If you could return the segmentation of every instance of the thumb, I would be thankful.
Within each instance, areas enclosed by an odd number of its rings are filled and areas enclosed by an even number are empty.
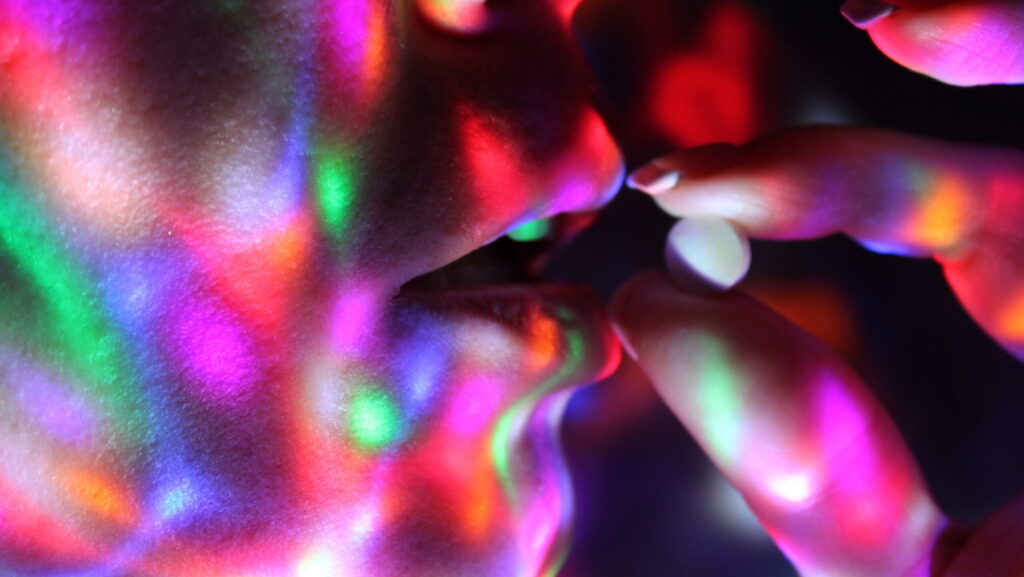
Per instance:
[[[638,361],[663,399],[727,478],[737,488],[775,541],[803,575],[888,576],[924,577],[930,569],[932,552],[948,523],[930,497],[915,463],[891,419],[855,374],[820,343],[750,298],[735,292],[705,299],[676,290],[664,275],[646,275],[627,283],[618,293],[612,308],[613,320],[629,353]]]

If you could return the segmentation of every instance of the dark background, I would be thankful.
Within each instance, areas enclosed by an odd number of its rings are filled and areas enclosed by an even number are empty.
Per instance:
[[[903,69],[878,53],[865,34],[845,22],[832,2],[699,2],[688,0],[588,0],[577,16],[579,35],[604,92],[605,113],[624,148],[630,168],[676,148],[719,139],[741,141],[788,125],[827,122],[885,127],[948,140],[1024,147],[1024,88],[992,87],[965,89],[945,85]],[[743,287],[821,337],[859,370],[898,423],[930,483],[936,501],[955,519],[976,523],[1024,488],[1024,367],[987,337],[962,310],[934,262],[871,254],[843,237],[811,242],[754,244],[752,270]],[[574,547],[561,577],[642,577],[679,576],[790,577],[796,574],[634,368],[627,364],[610,381],[580,391],[569,407],[564,435],[576,492],[577,523]],[[624,190],[594,225],[551,262],[550,272],[554,277],[584,282],[608,298],[617,286],[638,271],[661,267],[662,242],[673,220],[659,212],[645,195]],[[653,113],[650,96],[654,86],[680,91],[677,116]],[[737,52],[708,46],[707,31],[715,21],[731,21]],[[660,84],[655,80],[675,61],[710,63],[690,67]],[[737,86],[750,98],[736,105]]]

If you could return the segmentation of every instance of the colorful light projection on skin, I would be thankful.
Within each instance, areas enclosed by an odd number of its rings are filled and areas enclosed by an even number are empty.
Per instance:
[[[819,127],[793,130],[760,139],[746,146],[710,145],[670,155],[644,168],[644,176],[652,177],[649,171],[686,174],[670,188],[652,195],[661,208],[675,216],[712,216],[729,219],[754,238],[785,240],[817,238],[843,232],[874,252],[936,258],[952,287],[973,318],[1015,357],[1024,358],[1024,347],[1008,328],[1017,295],[1004,289],[1024,283],[1024,272],[1018,231],[1024,215],[1024,159],[1019,151],[981,146],[952,144],[880,130]]]
[[[379,387],[367,386],[355,389],[352,393],[347,409],[347,422],[350,433],[357,446],[361,449],[370,452],[375,452],[385,449],[397,440],[401,430],[402,416],[394,400],[387,391]]]
[[[927,558],[947,522],[931,499],[915,463],[892,421],[858,378],[822,346],[766,308],[739,294],[709,299],[683,294],[664,275],[649,276],[629,284],[620,295],[614,320],[660,394],[739,492],[767,530],[803,575],[930,575]],[[707,370],[685,370],[706,365],[708,358],[716,359]],[[724,425],[730,433],[724,438],[719,431]]]
[[[515,228],[508,233],[508,237],[518,242],[532,242],[540,240],[546,237],[549,233],[551,229],[551,224],[549,219],[535,219]]]
[[[465,34],[479,33],[485,30],[488,19],[488,13],[487,0],[416,0],[416,5],[426,18],[434,24],[454,33]]]
[[[19,326],[33,327],[25,336],[31,340],[40,339],[50,355],[63,356],[66,364],[104,400],[104,404],[118,420],[138,424],[138,412],[143,409],[137,402],[132,385],[119,382],[127,372],[123,364],[123,355],[118,338],[102,315],[95,310],[96,296],[85,273],[65,250],[59,237],[49,227],[41,206],[29,200],[25,189],[18,186],[15,175],[0,163],[0,195],[5,199],[0,208],[0,254],[11,259],[9,264],[16,273],[0,278],[0,302],[9,313],[4,315],[12,325],[3,324],[4,332],[13,331]],[[40,299],[43,305],[27,308],[16,300],[18,295],[26,292]],[[124,432],[136,438],[142,431],[129,426]],[[27,281],[31,288],[17,286],[18,277]]]
[[[581,289],[542,287],[443,291],[402,288],[426,261],[437,267],[533,218],[599,207],[618,187],[622,161],[591,102],[592,91],[554,3],[532,4],[523,16],[546,26],[517,26],[481,51],[472,36],[424,25],[417,7],[372,0],[313,3],[175,2],[153,5],[93,1],[33,4],[16,0],[0,4],[0,146],[11,160],[0,175],[0,489],[0,574],[15,576],[223,577],[366,576],[536,577],[553,572],[564,551],[570,506],[556,435],[565,391],[608,373],[618,357],[600,302]],[[489,58],[468,78],[461,64],[482,53]],[[522,55],[535,45],[544,47],[543,62]],[[467,135],[460,113],[476,111]],[[517,427],[500,426],[511,411]]]
[[[323,228],[334,240],[337,246],[342,246],[346,241],[346,233],[349,226],[357,190],[352,162],[344,153],[340,147],[325,146],[320,147],[316,156],[315,184],[317,208]]]

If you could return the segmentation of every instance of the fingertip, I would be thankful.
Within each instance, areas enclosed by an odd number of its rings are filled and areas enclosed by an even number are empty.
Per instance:
[[[627,340],[631,331],[647,309],[647,305],[651,304],[651,298],[657,298],[660,291],[669,282],[663,273],[658,271],[648,271],[632,278],[618,288],[613,296],[609,306],[609,314],[614,327],[621,337]],[[634,358],[637,356],[631,353]]]

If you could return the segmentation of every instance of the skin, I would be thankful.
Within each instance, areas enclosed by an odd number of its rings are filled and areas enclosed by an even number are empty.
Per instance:
[[[0,351],[0,573],[11,575],[219,576],[223,575],[530,576],[551,573],[565,552],[570,506],[555,430],[568,390],[601,377],[618,364],[618,346],[596,298],[575,287],[486,287],[445,291],[402,289],[407,281],[456,259],[532,218],[598,208],[617,190],[622,174],[620,155],[591,104],[592,86],[566,23],[571,4],[538,0],[459,12],[459,4],[373,0],[329,2],[0,2]]]
[[[947,518],[930,497],[926,483],[892,420],[856,374],[823,344],[740,291],[712,297],[685,293],[660,273],[635,278],[618,291],[611,315],[626,348],[638,362],[671,409],[739,492],[802,576],[1013,577],[1024,573],[1024,494],[994,512],[977,527],[965,527]],[[1024,154],[1015,150],[940,142],[881,130],[843,127],[811,127],[771,135],[742,146],[719,144],[673,153],[639,169],[630,180],[647,188],[661,208],[677,217],[701,216],[725,219],[752,237],[779,240],[811,239],[842,232],[874,250],[935,259],[943,268],[951,287],[975,320],[1010,354],[1024,361],[1024,235]],[[872,40],[895,60],[944,82],[967,85],[1022,81],[1020,5],[1000,2],[910,2],[869,29]],[[679,179],[663,178],[674,171]]]

